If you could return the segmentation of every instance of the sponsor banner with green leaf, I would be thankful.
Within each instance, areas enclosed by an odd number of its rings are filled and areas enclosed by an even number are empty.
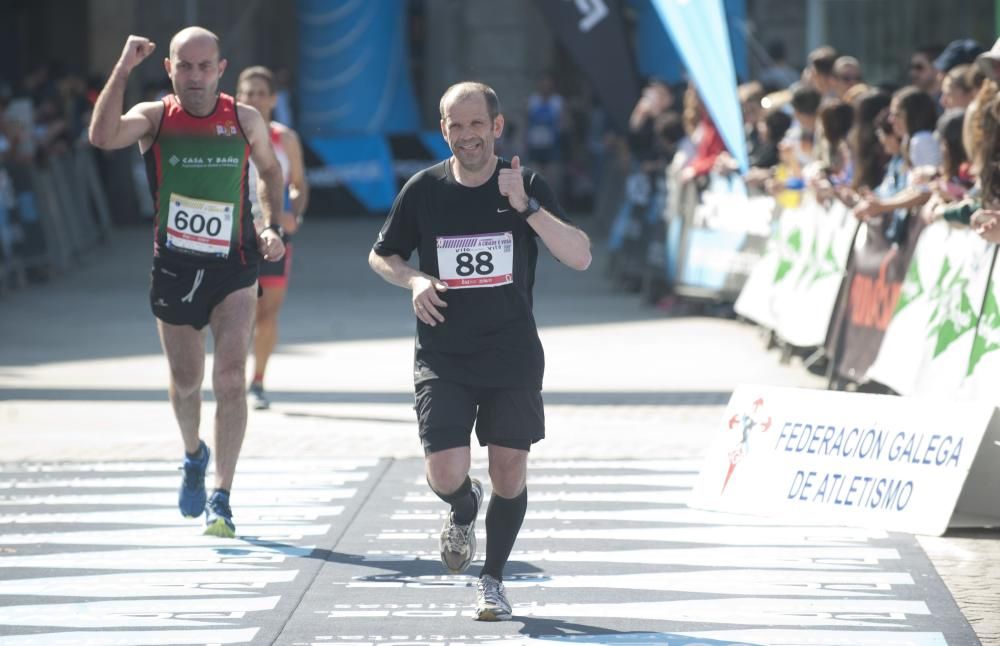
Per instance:
[[[885,384],[902,394],[937,396],[953,396],[963,389],[977,336],[976,331],[989,281],[995,247],[967,228],[935,223],[923,232],[908,270],[898,303],[875,364],[868,373],[869,378]]]
[[[790,264],[790,259],[796,256],[799,252],[801,233],[798,213],[800,209],[796,208],[783,210],[775,220],[770,238],[761,258],[752,269],[733,307],[737,314],[767,329],[774,329],[776,325],[776,317],[772,305],[775,281],[783,279],[775,277],[786,272],[780,267]]]
[[[933,307],[930,297],[943,267],[948,249],[947,242],[955,229],[946,222],[940,221],[927,226],[920,235],[900,291],[900,296],[875,361],[869,369],[867,378],[888,386],[900,394],[908,395],[913,393],[923,354],[916,349],[921,345]]]
[[[1000,338],[1000,268],[994,257],[989,284],[986,290],[966,370],[966,378],[963,384],[963,396],[967,398],[986,400],[1000,404]]]
[[[776,331],[779,337],[791,345],[799,347],[817,347],[824,344],[850,252],[858,227],[858,222],[844,204],[835,201],[828,209],[810,199],[807,206],[811,232],[809,244],[802,249],[799,262],[789,270],[776,293],[774,305],[777,321]]]
[[[829,209],[817,202],[810,194],[806,194],[799,206],[782,210],[764,256],[753,270],[736,302],[735,309],[737,313],[766,328],[774,330],[785,341],[796,346],[815,347],[823,344],[858,224],[847,208],[837,201]]]

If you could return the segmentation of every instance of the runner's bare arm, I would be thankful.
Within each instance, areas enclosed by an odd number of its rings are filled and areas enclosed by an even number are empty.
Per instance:
[[[543,208],[526,218],[527,222],[536,232],[550,251],[560,262],[573,269],[582,271],[588,268],[592,260],[589,237],[580,229],[558,218]],[[511,207],[518,211],[525,211],[529,201],[525,188],[519,157],[513,156],[510,168],[502,168],[499,172],[498,182],[500,194],[507,197]]]
[[[239,120],[250,145],[250,155],[258,173],[257,190],[265,227],[279,223],[278,215],[282,210],[283,177],[280,166],[271,144],[267,125],[258,111],[252,107],[239,103],[237,107]]]
[[[283,178],[280,166],[271,145],[269,130],[260,113],[252,107],[238,103],[236,108],[239,121],[250,147],[250,155],[258,173],[257,190],[264,228],[258,236],[258,246],[266,261],[278,261],[284,256],[285,250],[283,241],[279,233],[270,227],[280,223],[279,217],[282,209]]]
[[[588,268],[592,261],[590,239],[582,230],[556,217],[543,208],[528,218],[527,222],[536,232],[550,252],[563,264],[575,270],[582,271]]]
[[[372,250],[369,255],[369,264],[372,270],[388,282],[399,287],[410,289],[413,279],[418,277],[431,278],[409,265],[400,255],[382,256]]]
[[[447,307],[447,303],[436,292],[446,292],[447,286],[439,280],[412,267],[400,255],[380,256],[373,249],[369,256],[369,266],[379,275],[389,283],[411,290],[414,313],[423,322],[431,326],[444,321],[444,317],[438,309]]]
[[[128,37],[122,53],[96,103],[89,129],[89,140],[94,146],[104,149],[117,149],[129,146],[144,139],[151,140],[157,129],[162,104],[155,102],[139,103],[123,115],[124,95],[128,77],[132,69],[151,54],[156,45],[145,38],[133,35]]]
[[[285,128],[282,132],[282,143],[289,159],[290,165],[290,185],[289,189],[293,212],[289,217],[283,217],[282,225],[290,232],[294,233],[300,224],[301,218],[308,206],[309,188],[306,178],[304,156],[300,140],[295,131]]]

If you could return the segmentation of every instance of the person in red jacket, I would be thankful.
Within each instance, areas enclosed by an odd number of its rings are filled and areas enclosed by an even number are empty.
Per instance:
[[[682,181],[690,181],[696,178],[706,176],[711,172],[721,154],[726,151],[726,147],[719,132],[709,114],[695,88],[691,85],[685,95],[685,112],[690,115],[695,109],[701,114],[700,119],[692,137],[696,143],[696,152],[690,163],[683,170],[681,176]]]

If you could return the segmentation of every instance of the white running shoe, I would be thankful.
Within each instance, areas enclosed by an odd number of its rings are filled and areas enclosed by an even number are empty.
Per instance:
[[[512,618],[512,608],[506,596],[504,584],[489,574],[483,574],[477,584],[476,615],[476,621],[506,621]]]
[[[481,503],[483,495],[483,489],[479,480],[471,479],[471,488],[475,503],[476,511],[472,521],[466,525],[461,525],[454,522],[453,512],[449,512],[441,531],[439,542],[441,562],[453,574],[460,574],[466,570],[475,557],[477,548],[475,530],[475,522]]]

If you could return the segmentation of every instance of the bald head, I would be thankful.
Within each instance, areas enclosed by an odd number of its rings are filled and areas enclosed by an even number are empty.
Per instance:
[[[181,48],[190,43],[200,45],[207,45],[213,48],[218,59],[219,54],[219,38],[212,32],[199,26],[192,26],[181,30],[174,35],[170,42],[169,55],[173,59]]]
[[[188,27],[175,34],[170,43],[169,56],[164,62],[166,71],[171,80],[175,93],[186,110],[199,116],[209,114],[215,108],[219,80],[226,68],[226,61],[220,57],[218,36],[202,27]]]

